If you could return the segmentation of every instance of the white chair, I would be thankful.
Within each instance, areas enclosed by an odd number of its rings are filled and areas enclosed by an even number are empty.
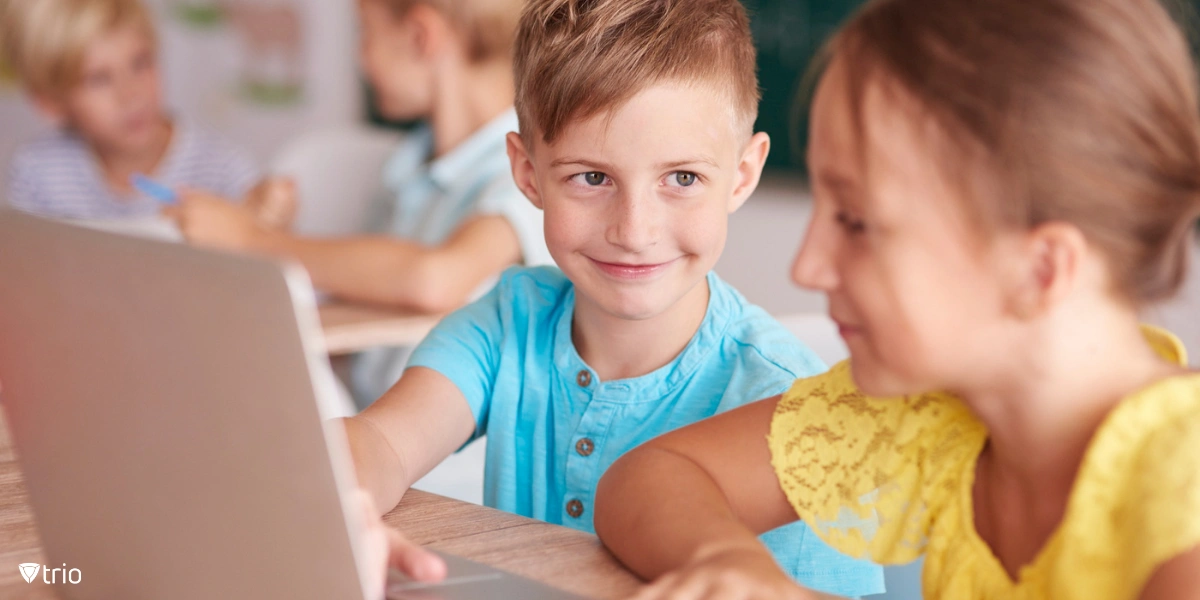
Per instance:
[[[848,352],[837,331],[836,324],[824,314],[812,313],[802,313],[775,317],[802,342],[815,352],[826,364],[831,366],[847,358]]]
[[[271,174],[291,177],[296,182],[299,199],[299,209],[293,228],[297,233],[315,237],[343,236],[363,232],[367,227],[372,204],[383,190],[381,177],[383,166],[403,134],[365,127],[344,127],[305,134],[285,146],[272,163]]]

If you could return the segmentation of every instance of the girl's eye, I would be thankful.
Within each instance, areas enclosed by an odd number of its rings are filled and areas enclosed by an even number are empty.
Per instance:
[[[674,173],[673,178],[678,185],[682,187],[691,187],[697,180],[697,174],[690,172],[684,172],[682,171]]]
[[[866,230],[866,225],[864,221],[855,218],[845,211],[839,211],[836,215],[836,220],[849,235],[857,235],[862,233]]]
[[[580,176],[587,185],[592,186],[599,186],[604,184],[607,180],[607,176],[601,172],[588,172],[582,174]]]

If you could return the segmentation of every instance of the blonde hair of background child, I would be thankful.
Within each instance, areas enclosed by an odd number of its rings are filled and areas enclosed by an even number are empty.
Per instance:
[[[0,0],[0,47],[5,58],[31,93],[59,97],[79,83],[86,51],[95,40],[121,27],[137,27],[154,42],[156,35],[153,19],[147,8],[139,0]]]
[[[431,7],[447,17],[451,24],[467,40],[467,58],[476,63],[502,58],[511,59],[513,49],[513,35],[516,30],[523,0],[361,0],[365,2],[381,2],[396,17],[403,18],[411,8],[419,4]]]

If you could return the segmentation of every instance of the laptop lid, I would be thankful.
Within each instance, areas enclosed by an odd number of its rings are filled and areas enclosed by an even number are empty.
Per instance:
[[[324,352],[311,289],[303,270],[266,261],[93,231],[0,210],[0,375],[2,399],[39,528],[48,566],[79,570],[80,581],[55,590],[71,598],[183,599],[242,598],[363,598],[365,570],[356,565],[357,508],[343,505],[339,491],[353,487],[349,456],[340,428],[323,427],[323,413],[332,415],[334,382]]]

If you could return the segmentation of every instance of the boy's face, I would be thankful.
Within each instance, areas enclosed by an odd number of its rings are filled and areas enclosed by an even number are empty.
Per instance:
[[[62,97],[53,99],[39,98],[39,104],[56,120],[75,129],[83,137],[101,149],[123,152],[139,152],[156,143],[162,130],[164,116],[156,52],[151,40],[140,28],[128,26],[116,29],[91,43],[86,49],[79,82]]]
[[[359,7],[362,66],[373,90],[377,107],[384,117],[395,120],[413,120],[428,117],[433,103],[432,62],[424,58],[429,40],[420,20],[430,12],[423,7],[413,8],[408,17],[398,18],[380,0],[360,0]]]
[[[646,89],[615,109],[568,125],[550,146],[537,135],[531,152],[527,152],[519,135],[509,134],[509,149],[516,181],[533,203],[543,210],[547,246],[558,265],[576,286],[581,308],[591,305],[612,316],[632,320],[650,319],[669,310],[701,283],[720,255],[726,239],[728,215],[738,208],[755,189],[769,148],[769,139],[762,132],[749,139],[733,125],[738,122],[725,97],[710,85],[659,84]]]

